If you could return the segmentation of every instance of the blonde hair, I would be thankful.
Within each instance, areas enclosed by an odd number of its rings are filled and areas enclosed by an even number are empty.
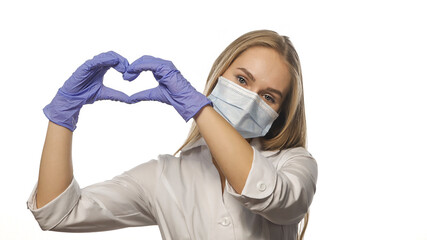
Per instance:
[[[282,36],[273,31],[267,30],[258,30],[244,34],[231,43],[219,56],[214,63],[208,76],[204,91],[203,93],[207,96],[211,93],[217,82],[219,77],[225,72],[236,58],[246,50],[255,46],[261,46],[271,48],[277,51],[284,59],[290,72],[291,78],[291,84],[279,111],[279,115],[266,135],[260,139],[263,150],[280,150],[288,148],[301,147],[306,147],[306,123],[304,102],[302,76],[300,62],[298,55],[293,45],[287,36]],[[193,122],[188,136],[185,142],[175,153],[175,155],[186,146],[193,143],[202,137],[195,122]],[[302,240],[307,226],[309,214],[308,211],[301,223],[297,238]]]

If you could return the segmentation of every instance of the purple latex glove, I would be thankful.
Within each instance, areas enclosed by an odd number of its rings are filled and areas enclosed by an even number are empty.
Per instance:
[[[66,127],[71,131],[75,130],[78,119],[78,117],[81,107],[86,104],[91,104],[98,100],[112,100],[130,103],[129,96],[124,93],[107,87],[103,85],[103,77],[109,68],[113,67],[113,68],[122,73],[126,72],[129,63],[125,58],[114,52],[110,51],[98,55],[87,61],[77,69],[58,91],[51,103],[46,106],[43,110],[44,113],[49,120],[59,125]]]
[[[161,59],[146,55],[138,59],[129,66],[126,73],[124,73],[123,78],[127,80],[133,80],[143,71],[150,70],[159,84],[157,87],[136,93],[129,97],[132,103],[149,100],[162,102],[173,106],[186,122],[193,117],[205,106],[212,103],[206,96],[196,90],[181,74],[176,68],[171,61]]]

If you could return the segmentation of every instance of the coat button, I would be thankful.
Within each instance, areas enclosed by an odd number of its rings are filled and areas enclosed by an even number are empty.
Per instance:
[[[221,225],[226,226],[228,226],[230,223],[230,219],[228,217],[224,217],[221,222]]]
[[[257,185],[258,190],[262,191],[262,192],[266,190],[266,185],[262,182],[258,182]]]

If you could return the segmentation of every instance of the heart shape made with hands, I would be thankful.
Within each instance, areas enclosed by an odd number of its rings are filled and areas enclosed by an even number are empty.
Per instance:
[[[211,102],[206,96],[200,93],[195,89],[191,85],[181,74],[175,67],[172,62],[146,55],[138,59],[129,65],[128,61],[117,53],[110,51],[111,52],[102,53],[87,61],[77,69],[58,91],[51,103],[46,106],[43,110],[45,114],[51,121],[68,128],[72,131],[75,129],[81,107],[86,104],[91,104],[99,100],[110,100],[124,102],[129,104],[141,101],[156,101],[172,105],[179,114],[187,121],[193,117],[201,108]],[[158,84],[157,86],[134,93],[130,96],[121,91],[115,89],[104,85],[104,77],[111,67],[123,74],[123,80],[134,81],[143,71],[151,71]]]
[[[124,93],[129,98],[128,100],[130,103],[130,97],[137,93],[141,91],[150,89],[154,88],[158,86],[158,82],[153,79],[152,73],[148,72],[142,72],[133,80],[128,80],[124,79],[124,73],[118,72],[113,69],[109,69],[104,76],[103,83],[104,86],[118,91]]]
[[[98,82],[99,92],[93,101],[102,100],[111,100],[129,103],[135,103],[141,101],[159,101],[167,104],[171,104],[171,96],[190,90],[191,86],[182,76],[171,61],[161,59],[146,55],[136,60],[131,64],[123,57],[113,52],[108,52],[95,56],[92,60],[88,60],[81,71],[75,75],[79,78],[84,78],[95,79],[88,81]],[[104,76],[111,67],[123,74],[123,80],[134,81],[143,71],[151,71],[158,84],[153,86],[154,81],[144,81],[140,82],[144,90],[134,93],[130,96],[123,91],[115,90],[120,88],[118,81],[108,83],[108,80],[104,80]],[[84,81],[74,85],[79,86],[87,85]],[[107,85],[116,85],[113,87],[108,87]]]
[[[95,100],[103,100],[107,99],[125,102],[128,103],[135,103],[141,101],[157,101],[171,105],[175,107],[177,111],[185,115],[189,109],[197,108],[197,107],[201,102],[207,104],[211,102],[202,94],[192,87],[190,83],[184,78],[171,61],[169,61],[147,55],[146,54],[129,65],[126,59],[115,53],[109,53],[116,57],[113,62],[103,65],[104,67],[100,74],[104,75],[109,68],[112,67],[123,74],[123,79],[130,81],[132,81],[138,77],[142,71],[151,71],[153,75],[158,83],[156,87],[140,91],[129,96],[117,90],[102,85],[99,97]]]

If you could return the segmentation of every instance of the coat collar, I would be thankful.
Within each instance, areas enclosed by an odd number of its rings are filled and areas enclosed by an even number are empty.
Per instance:
[[[261,150],[261,142],[259,138],[255,138],[251,140],[250,145],[254,147],[257,150],[265,157],[269,157],[273,155],[278,153],[280,150],[265,151]],[[183,153],[196,148],[198,147],[205,146],[207,147],[207,145],[203,137],[202,137],[199,139],[192,144],[188,144],[180,151]]]

